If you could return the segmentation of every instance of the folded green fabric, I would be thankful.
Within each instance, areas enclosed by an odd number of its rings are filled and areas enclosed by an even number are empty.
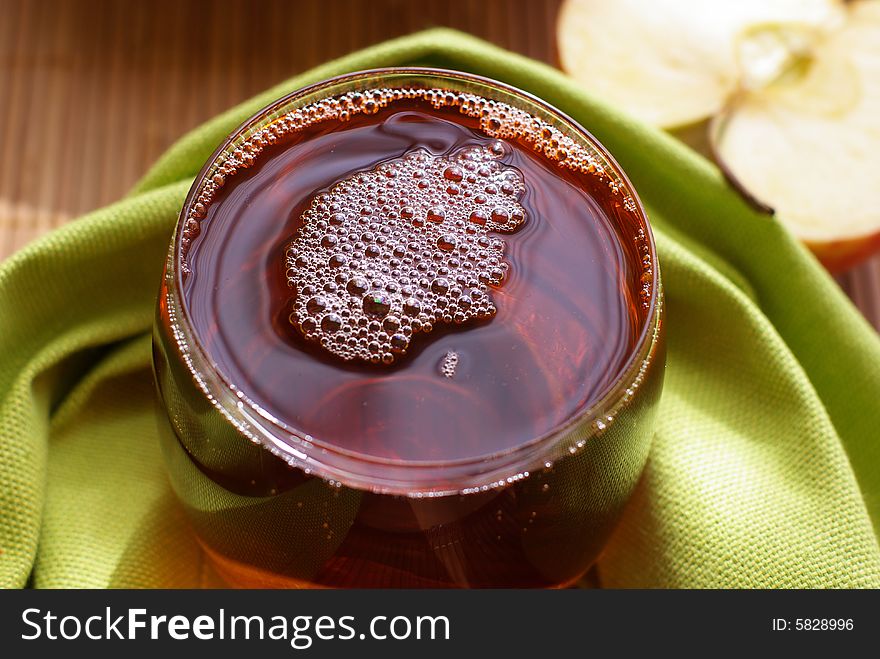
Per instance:
[[[465,70],[505,81],[546,99],[582,123],[608,147],[629,174],[646,205],[656,231],[667,295],[668,371],[657,436],[643,480],[598,568],[600,583],[615,587],[880,587],[880,409],[880,341],[814,259],[770,218],[751,211],[712,165],[671,138],[622,116],[557,71],[449,30],[434,30],[367,49],[302,74],[231,110],[189,134],[166,153],[127,199],[65,226],[10,258],[0,270],[0,585],[8,587],[189,587],[217,585],[167,484],[157,444],[148,334],[164,255],[178,211],[195,173],[228,132],[263,105],[300,86],[340,73],[381,66],[421,64]]]

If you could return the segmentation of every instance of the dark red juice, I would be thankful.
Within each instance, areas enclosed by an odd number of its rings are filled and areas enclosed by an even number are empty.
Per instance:
[[[284,430],[293,449],[367,466],[356,478],[293,467],[248,441],[243,449],[213,422],[171,420],[177,444],[169,450],[177,489],[189,505],[202,541],[230,580],[247,584],[354,586],[553,586],[577,579],[594,559],[624,498],[602,483],[614,469],[631,489],[636,472],[612,463],[613,440],[573,443],[570,455],[506,473],[497,481],[460,483],[463,465],[485,464],[551,437],[597,403],[626,369],[648,320],[654,276],[648,238],[634,202],[611,176],[552,127],[515,108],[474,96],[437,91],[387,90],[342,96],[282,118],[242,145],[207,181],[184,226],[180,249],[183,306],[197,341],[218,373],[242,398]],[[197,402],[198,388],[178,387],[178,401],[193,419],[206,419],[211,405]],[[418,485],[406,477],[424,463],[432,480]],[[393,475],[371,485],[369,464]],[[163,371],[175,368],[159,355],[156,372],[162,391]],[[638,440],[634,461],[643,462],[648,443]],[[634,422],[617,424],[623,434],[637,432]]]

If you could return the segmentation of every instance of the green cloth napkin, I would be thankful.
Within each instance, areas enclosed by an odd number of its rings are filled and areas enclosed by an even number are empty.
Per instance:
[[[191,587],[217,585],[166,482],[154,427],[149,330],[166,247],[181,204],[196,172],[227,133],[262,106],[298,87],[340,73],[373,67],[418,64],[465,70],[505,81],[542,97],[582,123],[608,147],[629,174],[646,205],[655,228],[667,294],[668,370],[655,443],[642,481],[597,569],[601,584],[616,587],[879,587],[880,579],[880,387],[880,341],[814,259],[770,218],[752,211],[711,164],[670,137],[621,115],[558,71],[450,30],[433,30],[370,48],[304,73],[227,112],[186,136],[166,153],[126,199],[61,228],[10,258],[0,269],[0,585],[50,587]]]

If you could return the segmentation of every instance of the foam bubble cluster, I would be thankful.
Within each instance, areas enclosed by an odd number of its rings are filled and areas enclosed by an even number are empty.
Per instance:
[[[290,321],[306,337],[342,359],[391,364],[408,350],[414,334],[430,332],[438,323],[461,324],[474,319],[488,319],[497,312],[490,289],[502,285],[510,270],[503,258],[504,242],[489,232],[512,233],[526,221],[526,213],[519,200],[525,188],[520,173],[500,161],[507,147],[500,140],[487,145],[470,146],[443,157],[419,149],[338,182],[315,197],[301,219],[301,225],[286,252],[288,285],[296,291]]]

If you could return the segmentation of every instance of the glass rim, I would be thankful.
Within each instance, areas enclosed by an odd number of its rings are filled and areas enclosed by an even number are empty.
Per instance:
[[[629,399],[626,392],[648,367],[658,342],[662,308],[662,283],[653,233],[644,206],[621,166],[598,140],[578,122],[539,97],[502,82],[484,76],[440,68],[410,66],[375,68],[338,75],[294,90],[250,115],[218,145],[196,176],[181,208],[168,254],[165,277],[174,311],[173,329],[179,343],[182,336],[191,359],[185,359],[186,366],[216,408],[251,441],[260,444],[293,466],[332,482],[374,491],[421,497],[483,490],[509,483],[583,446],[583,441],[603,431]],[[529,111],[538,107],[544,119],[553,119],[554,125],[567,127],[567,135],[596,153],[624,187],[635,203],[637,217],[646,233],[653,274],[650,299],[637,339],[615,377],[598,396],[549,430],[515,446],[494,453],[450,460],[419,461],[384,458],[346,449],[292,427],[259,406],[231,381],[212,359],[190,319],[183,292],[183,227],[206,179],[230,147],[284,114],[306,104],[296,105],[305,98],[319,100],[335,94],[321,92],[363,81],[367,84],[338,91],[362,91],[387,87],[382,83],[393,77],[420,78],[446,81],[449,86],[435,85],[442,90],[469,91],[468,84],[499,92],[510,105]],[[576,445],[563,440],[578,433]],[[576,431],[589,423],[583,437]],[[384,478],[376,472],[384,468],[389,472]],[[357,464],[370,468],[353,470]],[[459,485],[449,486],[448,481],[456,481]],[[443,480],[444,486],[433,485]]]

